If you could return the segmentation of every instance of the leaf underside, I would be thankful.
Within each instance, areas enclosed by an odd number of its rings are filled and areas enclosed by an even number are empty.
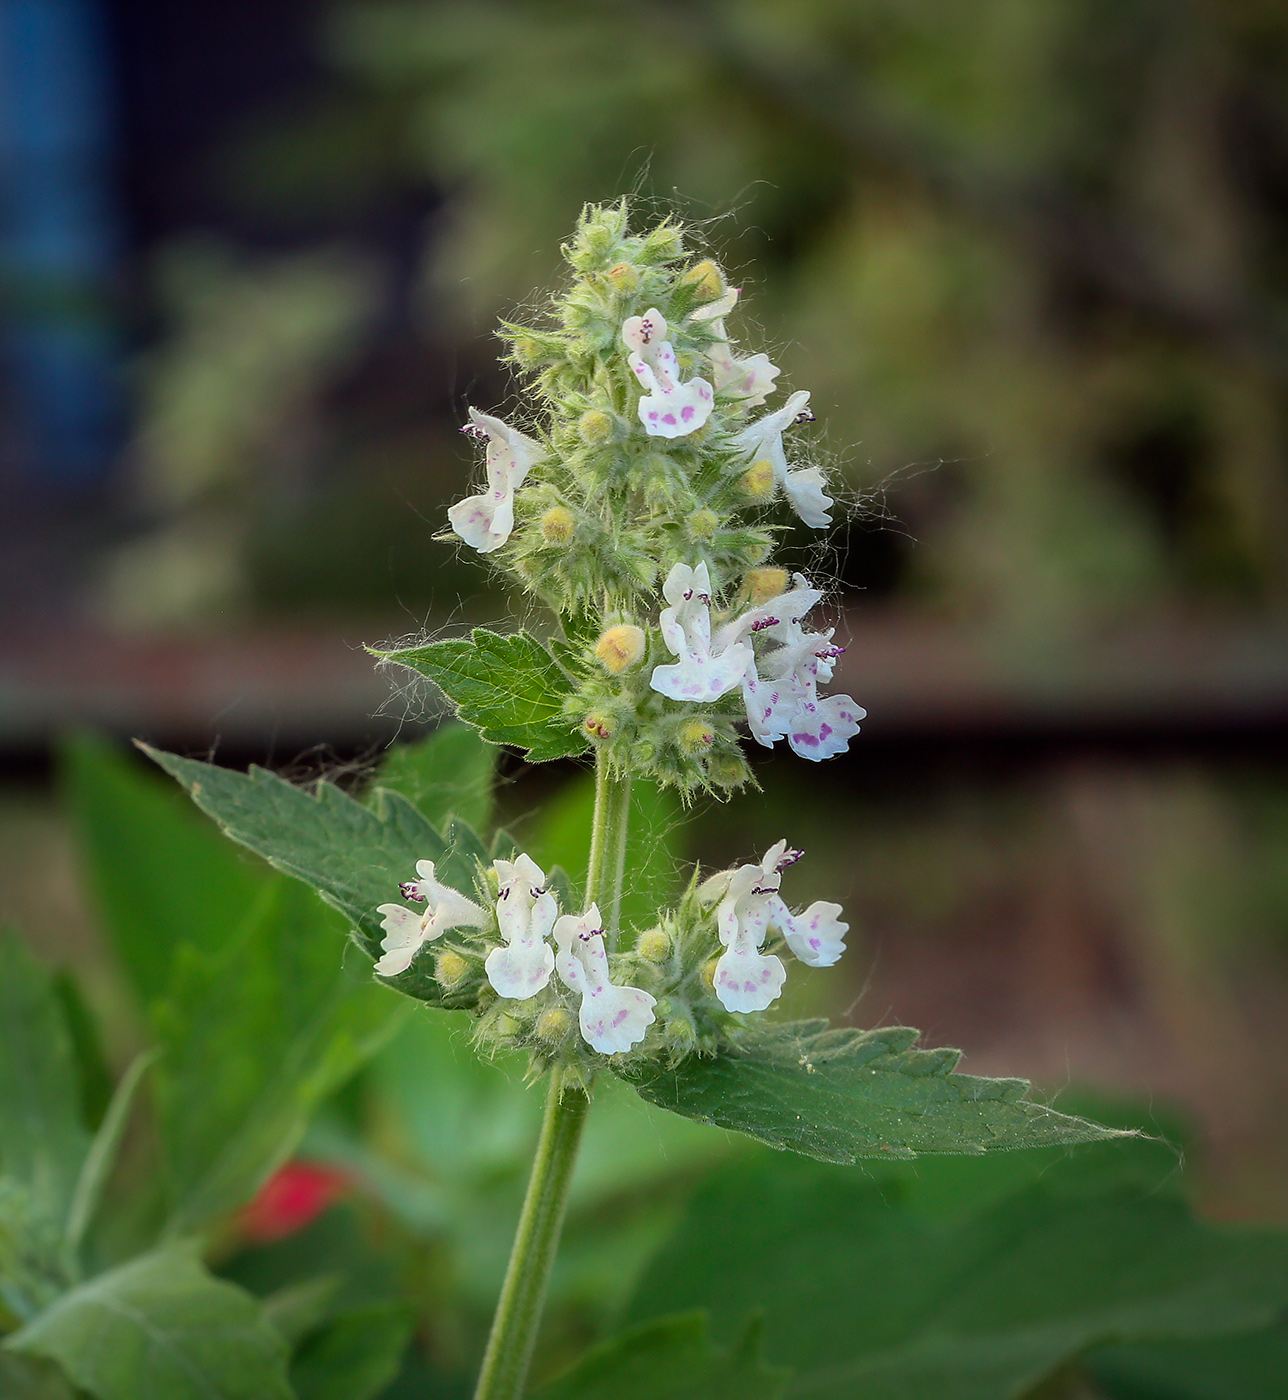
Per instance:
[[[980,1155],[989,1151],[1088,1142],[1124,1134],[1026,1100],[1027,1082],[1019,1079],[993,1079],[952,1073],[960,1053],[951,1049],[923,1050],[914,1047],[919,1032],[900,1027],[865,1031],[829,1028],[823,1019],[757,1027],[713,1057],[691,1057],[673,1068],[639,1062],[617,1071],[648,1101],[687,1117],[742,1133],[771,1146],[829,1162],[853,1163],[862,1158],[906,1159],[925,1153]]]
[[[489,742],[527,748],[530,761],[539,762],[580,755],[590,748],[585,735],[565,717],[564,706],[571,693],[570,681],[543,643],[524,632],[504,636],[476,628],[470,638],[450,639],[410,648],[376,653],[384,661],[403,665],[434,682],[458,708],[460,718],[477,727]]]

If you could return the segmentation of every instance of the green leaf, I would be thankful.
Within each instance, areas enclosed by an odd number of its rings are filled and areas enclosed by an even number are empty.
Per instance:
[[[467,892],[474,882],[473,853],[483,848],[472,832],[456,830],[451,848],[412,804],[399,794],[377,789],[371,806],[357,802],[328,782],[319,782],[311,793],[254,766],[247,775],[139,746],[187,790],[196,804],[219,824],[230,838],[256,852],[277,868],[308,885],[348,918],[368,956],[377,957],[383,931],[377,905],[397,900],[399,884],[414,877],[417,859],[435,860],[442,881]],[[423,999],[438,1001],[441,995],[432,979],[405,974],[394,985]]]
[[[145,1006],[164,991],[175,949],[183,942],[218,948],[265,887],[269,872],[239,856],[166,785],[97,737],[81,735],[65,746],[62,753],[62,772],[80,848],[98,909],[122,964]]]
[[[709,1343],[707,1315],[698,1313],[645,1324],[594,1348],[563,1375],[537,1392],[534,1400],[664,1400],[777,1400],[785,1391],[789,1372],[765,1366],[759,1358],[758,1329],[749,1328],[745,1340],[732,1354],[716,1349]]]
[[[578,755],[590,748],[587,738],[564,715],[564,706],[571,693],[571,683],[548,649],[526,631],[504,636],[476,628],[469,639],[452,639],[394,651],[373,653],[385,661],[405,666],[434,682],[458,708],[460,718],[477,727],[488,742],[526,748],[533,763]]]
[[[354,977],[343,968],[346,941],[342,923],[303,887],[277,880],[220,950],[180,948],[169,993],[153,1008],[153,1025],[166,1053],[156,1068],[157,1100],[173,1204],[168,1227],[172,1233],[185,1233],[244,1203],[296,1147],[317,1104],[349,1076],[386,1038],[408,1006],[371,980],[365,967]]]
[[[769,1319],[766,1348],[770,1360],[797,1368],[788,1393],[797,1400],[992,1400],[1024,1393],[1089,1348],[1133,1339],[1207,1336],[1265,1326],[1288,1301],[1288,1237],[1283,1232],[1222,1229],[1195,1220],[1179,1196],[1130,1182],[1116,1162],[1098,1179],[1084,1161],[1044,1163],[1032,1183],[1000,1202],[990,1201],[986,1178],[968,1162],[919,1162],[915,1177],[817,1165],[797,1158],[756,1154],[710,1178],[643,1279],[629,1316],[638,1321],[671,1309],[710,1308],[715,1335],[733,1336],[762,1308]],[[955,1214],[920,1209],[924,1177],[941,1177],[939,1196],[955,1186],[959,1201]],[[980,1209],[966,1207],[973,1180],[982,1184]],[[1112,1145],[1077,1157],[1119,1151]]]
[[[444,831],[453,816],[478,832],[486,832],[492,824],[497,749],[483,740],[476,729],[462,723],[448,722],[417,742],[397,745],[386,751],[373,784],[397,793],[412,803],[437,830]]]
[[[1107,1400],[1283,1400],[1288,1369],[1288,1323],[1284,1323],[1256,1332],[1206,1340],[1108,1348],[1087,1358],[1085,1368]]]
[[[617,1071],[647,1100],[686,1117],[741,1132],[763,1143],[829,1162],[852,1163],[862,1158],[911,1158],[923,1153],[978,1154],[1015,1148],[1088,1142],[1124,1134],[1060,1113],[1023,1098],[1028,1083],[1017,1079],[992,1079],[953,1073],[960,1051],[915,1049],[917,1031],[898,1027],[876,1030],[830,1029],[824,1020],[758,1026],[742,1034],[737,1045],[708,1058],[693,1056],[673,1068],[641,1061]]]
[[[61,1369],[53,1363],[34,1357],[25,1357],[0,1349],[0,1396],[5,1400],[76,1400],[77,1394]]]
[[[240,1288],[211,1276],[200,1264],[194,1247],[184,1243],[149,1253],[74,1289],[4,1344],[15,1351],[56,1361],[78,1385],[103,1400],[290,1400],[291,1392],[286,1377],[286,1343],[264,1319],[257,1302]]]
[[[0,1174],[14,1178],[24,1189],[26,1211],[32,1220],[62,1229],[90,1141],[81,1119],[81,1087],[68,1030],[48,972],[41,968],[15,935],[0,933]]]
[[[374,1400],[397,1375],[412,1334],[413,1320],[409,1307],[401,1302],[376,1303],[341,1314],[310,1335],[301,1346],[291,1366],[290,1378],[298,1400]]]

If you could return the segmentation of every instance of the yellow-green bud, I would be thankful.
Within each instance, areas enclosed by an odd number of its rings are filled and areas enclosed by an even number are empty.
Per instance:
[[[578,428],[582,441],[589,446],[599,445],[610,440],[615,432],[615,422],[611,414],[598,409],[591,409],[584,413],[579,421]]]
[[[549,544],[566,544],[570,542],[575,531],[576,521],[571,512],[563,506],[555,506],[546,511],[540,521],[540,529],[544,541]]]
[[[583,727],[588,736],[594,740],[606,741],[612,738],[617,730],[617,726],[612,717],[601,712],[593,712],[584,719]]]
[[[713,958],[703,965],[701,972],[701,980],[708,991],[714,994],[714,978],[719,959]]]
[[[539,342],[531,336],[518,336],[513,343],[513,354],[520,363],[532,365],[538,362],[543,358],[543,350]]]
[[[739,485],[744,494],[752,500],[758,502],[768,501],[773,496],[775,485],[775,476],[772,462],[763,458],[754,462],[740,479]]]
[[[500,1012],[493,1023],[492,1028],[497,1035],[505,1037],[512,1037],[518,1034],[522,1028],[520,1021],[506,1012]]]
[[[455,988],[469,976],[471,969],[469,961],[454,950],[446,950],[437,957],[435,964],[435,977],[448,990]]]
[[[684,1050],[690,1049],[696,1043],[696,1036],[692,1024],[685,1018],[679,1017],[667,1022],[665,1026],[665,1035],[668,1042],[677,1049]]]
[[[637,663],[644,654],[646,642],[645,634],[641,628],[632,624],[620,624],[609,628],[600,637],[595,648],[595,654],[606,670],[616,676]]]
[[[773,567],[766,567],[749,570],[744,577],[744,587],[748,601],[754,607],[759,606],[782,594],[787,590],[788,574],[785,569]]]
[[[643,960],[657,964],[666,961],[671,951],[671,939],[662,929],[656,928],[646,932],[639,937],[636,946],[637,953]]]
[[[553,1006],[545,1009],[538,1017],[534,1025],[534,1032],[537,1037],[552,1045],[565,1039],[572,1027],[572,1016],[566,1008],[559,1006]]]
[[[688,527],[691,537],[700,540],[708,540],[712,538],[720,523],[719,518],[714,512],[707,508],[702,508],[692,514],[688,520]]]
[[[640,283],[639,273],[635,267],[626,262],[619,262],[609,269],[606,275],[611,285],[619,292],[629,294],[638,290]]]
[[[683,251],[682,237],[678,228],[669,223],[664,223],[653,230],[645,237],[641,252],[644,259],[651,262],[669,261],[681,255]]]
[[[715,731],[711,723],[704,719],[695,718],[687,721],[679,731],[679,745],[687,753],[696,754],[707,750],[716,738]]]
[[[724,281],[721,271],[714,261],[707,259],[696,264],[688,270],[683,279],[685,283],[695,286],[698,296],[705,301],[715,300],[724,293]]]

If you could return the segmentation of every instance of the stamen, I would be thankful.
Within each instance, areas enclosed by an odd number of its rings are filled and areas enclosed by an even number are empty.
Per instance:
[[[809,408],[805,408],[798,414],[794,420],[795,424],[800,425],[815,421],[815,415]]]
[[[803,850],[788,849],[778,863],[776,870],[781,871],[800,860],[804,854]]]
[[[417,882],[402,882],[399,887],[402,898],[417,902],[427,902],[427,896],[420,892]]]
[[[754,621],[751,625],[751,632],[757,633],[770,627],[779,625],[781,620],[775,617],[768,617]]]

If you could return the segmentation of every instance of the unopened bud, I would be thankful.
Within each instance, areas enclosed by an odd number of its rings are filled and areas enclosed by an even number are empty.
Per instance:
[[[611,267],[606,274],[609,282],[618,292],[629,294],[638,290],[640,283],[640,277],[637,269],[628,262],[619,262]]]
[[[678,741],[681,748],[687,753],[696,754],[707,750],[716,738],[715,731],[709,720],[695,718],[687,721],[679,731]]]
[[[522,1029],[521,1023],[507,1012],[501,1012],[493,1023],[493,1030],[499,1036],[508,1038],[516,1036]]]
[[[579,421],[578,428],[581,439],[587,446],[596,446],[611,440],[615,430],[615,422],[611,414],[598,409],[591,409],[584,413]]]
[[[714,994],[714,980],[719,959],[713,958],[705,963],[701,971],[701,979],[708,991]]]
[[[571,541],[576,527],[576,519],[566,507],[556,506],[546,511],[540,521],[540,528],[543,539],[549,544],[566,544]]]
[[[543,348],[537,340],[530,336],[518,336],[513,343],[513,353],[516,360],[523,364],[529,365],[538,363],[544,356]]]
[[[621,673],[637,663],[644,654],[646,639],[644,631],[638,626],[631,624],[620,624],[609,628],[600,637],[595,648],[595,654],[606,670],[615,675]]]
[[[698,297],[704,301],[714,300],[724,292],[724,280],[718,265],[713,261],[708,259],[695,264],[684,276],[684,282],[695,287]]]
[[[696,1041],[696,1036],[693,1026],[690,1021],[682,1017],[678,1017],[665,1023],[665,1035],[668,1042],[675,1048],[682,1051],[686,1051],[692,1048]]]
[[[775,476],[772,463],[766,459],[758,459],[742,476],[739,483],[742,492],[753,501],[762,502],[772,498],[775,485]]]
[[[644,239],[641,251],[642,259],[651,262],[665,262],[673,260],[682,254],[683,250],[682,238],[679,229],[670,223],[663,223],[648,234]]]
[[[787,590],[788,574],[785,569],[773,567],[766,567],[749,570],[744,577],[744,586],[748,601],[753,607],[761,605],[781,595]]]
[[[720,522],[719,517],[711,510],[707,508],[702,508],[692,514],[688,520],[688,527],[690,535],[694,538],[700,540],[708,540],[713,537]]]
[[[455,951],[445,950],[435,960],[435,976],[443,987],[450,990],[460,985],[470,974],[471,966],[468,960]]]
[[[643,960],[657,964],[664,962],[671,953],[671,939],[661,928],[649,930],[640,936],[636,945],[636,951]]]
[[[565,1007],[553,1006],[545,1009],[538,1017],[533,1028],[536,1036],[548,1043],[555,1044],[565,1039],[573,1024],[570,1012]]]
[[[600,712],[593,712],[584,719],[583,727],[588,736],[594,740],[605,741],[613,737],[618,727],[612,717]]]

